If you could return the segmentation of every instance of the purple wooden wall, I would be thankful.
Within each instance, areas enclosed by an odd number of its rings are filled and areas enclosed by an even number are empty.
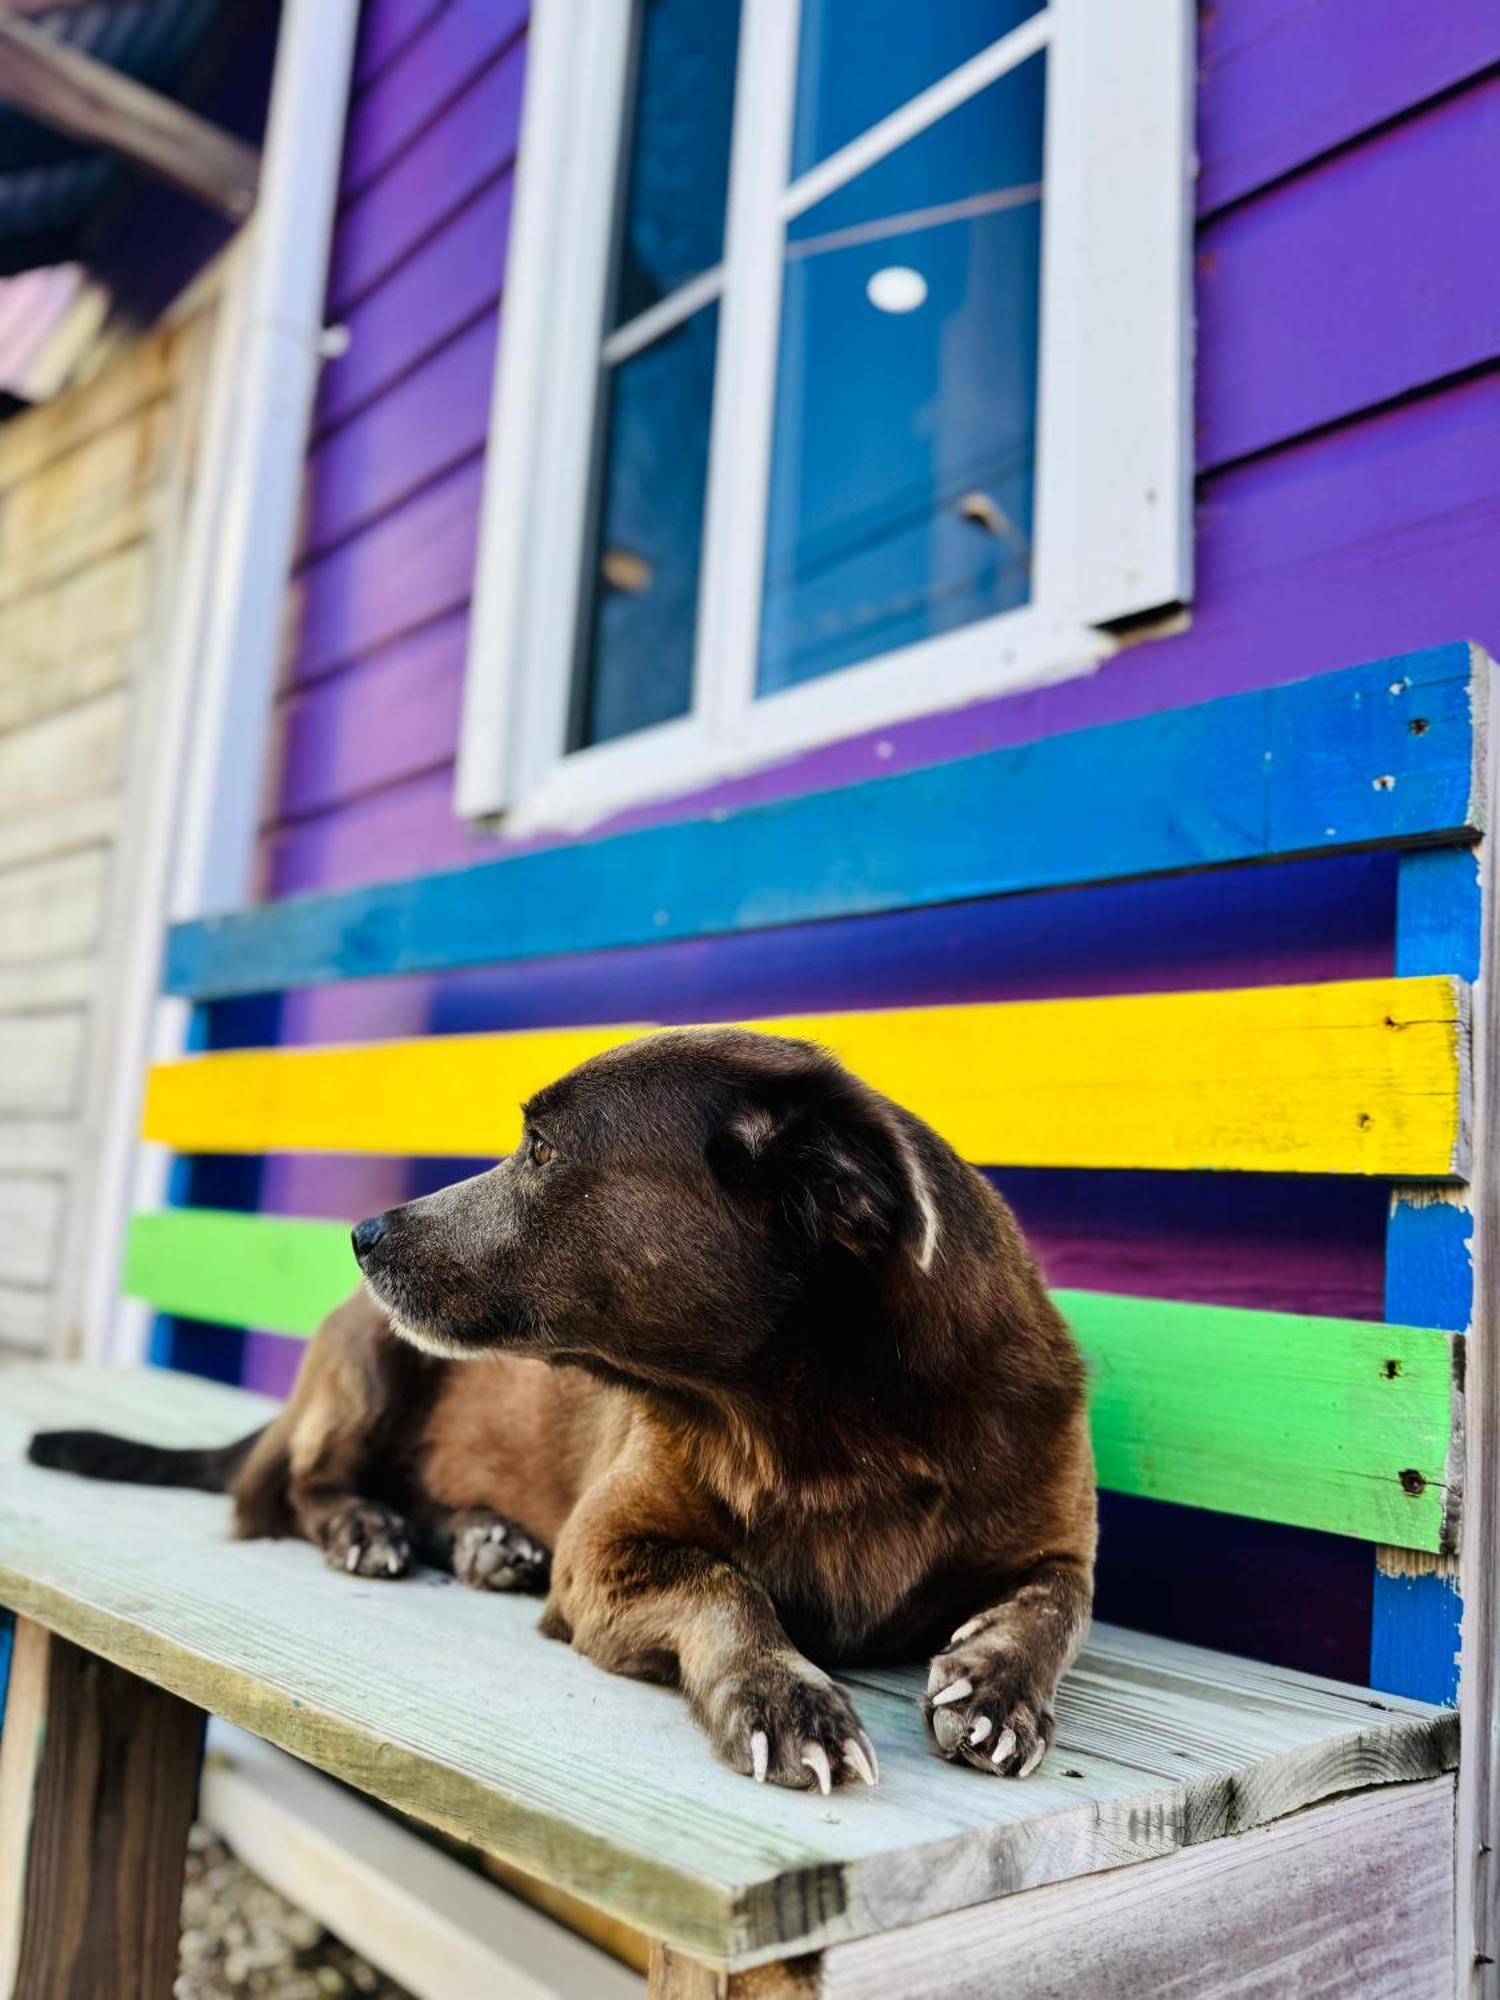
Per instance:
[[[860,777],[1469,636],[1500,646],[1500,76],[1500,12],[1487,0],[1412,9],[1405,0],[1219,0],[1201,15],[1197,409],[1197,592],[1189,631],[1127,649],[1093,677],[859,736],[698,796],[723,802]],[[525,56],[525,0],[367,0],[329,297],[351,345],[326,372],[312,447],[263,856],[264,893],[274,896],[412,873],[495,850],[453,819],[450,790]],[[838,934],[665,947],[576,966],[363,985],[288,998],[280,1033],[302,1041],[625,1015],[700,1018],[765,1007],[1153,988],[1352,975],[1391,967],[1394,877],[1378,859],[1281,870],[1275,888],[1236,875],[1206,900],[1191,882],[1071,898],[1069,922],[959,910],[840,926]],[[1166,1176],[1003,1176],[1060,1282],[1379,1316],[1382,1191]],[[1363,1674],[1368,1554],[1256,1530],[1237,1554],[1216,1542],[1204,1564],[1225,1578],[1220,1610],[1199,1608],[1194,1633],[1243,1643],[1232,1604],[1244,1575],[1296,1553],[1310,1611],[1285,1608],[1252,1649]],[[452,1163],[277,1159],[266,1162],[262,1204],[286,1212],[354,1216],[451,1175]],[[1146,1553],[1126,1593],[1170,1626],[1173,1569]],[[282,1386],[296,1358],[290,1342],[251,1337],[249,1379]],[[1159,1530],[1138,1510],[1116,1510],[1143,1548]],[[1186,1515],[1167,1539],[1178,1553],[1205,1529]],[[1328,1605],[1344,1604],[1347,1643],[1331,1632]]]

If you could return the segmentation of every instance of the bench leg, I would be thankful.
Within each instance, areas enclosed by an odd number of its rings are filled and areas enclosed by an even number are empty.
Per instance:
[[[652,1942],[646,2000],[815,2000],[819,1991],[818,1962],[815,1956],[766,1965],[734,1974],[718,1970],[658,1942]]]
[[[23,1619],[17,1621],[5,1725],[0,1744],[0,2000],[168,2000],[176,1973],[186,1844],[196,1799],[204,1720],[201,1710]]]

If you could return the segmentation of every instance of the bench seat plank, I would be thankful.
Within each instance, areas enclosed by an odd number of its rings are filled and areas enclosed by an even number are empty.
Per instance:
[[[965,1158],[986,1165],[1373,1174],[1442,1178],[1467,1172],[1467,986],[1457,978],[1432,977],[776,1016],[748,1026],[818,1040],[869,1083],[933,1124]],[[520,1102],[582,1060],[641,1035],[650,1023],[429,1036],[411,1041],[224,1051],[157,1065],[148,1076],[143,1135],[188,1153],[314,1150],[499,1158],[517,1142]]]
[[[24,1441],[35,1426],[94,1422],[167,1442],[223,1442],[265,1418],[266,1402],[216,1385],[160,1375],[27,1367],[0,1375],[0,1603],[433,1824],[505,1856],[702,1959],[741,1967],[874,1933],[1028,1888],[1171,1854],[1195,1843],[1271,1822],[1317,1800],[1453,1768],[1457,1725],[1448,1712],[1103,1627],[1062,1694],[1058,1742],[1041,1773],[1023,1785],[992,1782],[929,1757],[914,1706],[917,1671],[851,1676],[885,1771],[880,1788],[818,1797],[754,1788],[714,1762],[678,1699],[660,1689],[616,1680],[535,1633],[535,1602],[480,1596],[430,1574],[394,1585],[336,1577],[305,1544],[229,1543],[224,1502],[212,1496],[89,1484],[24,1465]]]
[[[1462,1337],[1434,1329],[1061,1289],[1056,1299],[1071,1322],[1091,1367],[1093,1430],[1100,1482],[1107,1489],[1434,1552],[1451,1545],[1456,1533],[1457,1489],[1447,1462],[1456,1445]],[[360,1283],[345,1222],[208,1209],[168,1209],[132,1219],[123,1289],[162,1311],[199,1320],[305,1337]]]

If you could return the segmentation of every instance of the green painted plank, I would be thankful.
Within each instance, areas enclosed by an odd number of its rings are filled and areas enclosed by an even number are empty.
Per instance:
[[[304,1337],[312,1334],[328,1311],[362,1282],[351,1248],[348,1223],[185,1208],[135,1215],[129,1231],[122,1289],[172,1315]]]
[[[1456,1532],[1446,1467],[1454,1407],[1455,1337],[1441,1330],[1077,1291],[1056,1294],[1091,1362],[1093,1423],[1100,1484],[1112,1490],[1424,1550],[1449,1548]]]
[[[1425,1550],[1444,1549],[1454,1538],[1445,1471],[1453,1409],[1453,1337],[1443,1331],[1065,1290],[1057,1295],[1091,1363],[1095,1436],[1101,1484],[1113,1490]],[[132,1226],[124,1288],[167,1312],[305,1337],[359,1280],[343,1223],[178,1208],[136,1217]]]

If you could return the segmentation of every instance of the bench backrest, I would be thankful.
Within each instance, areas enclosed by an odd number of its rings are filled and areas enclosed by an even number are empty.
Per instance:
[[[1389,1186],[1383,1322],[1074,1289],[1061,1296],[1094,1368],[1094,1419],[1102,1485],[1116,1491],[1375,1543],[1369,1681],[1442,1700],[1455,1691],[1463,1337],[1469,1323],[1470,988],[1479,971],[1486,661],[1459,645],[771,804],[530,852],[414,880],[266,905],[177,927],[168,944],[165,989],[209,1008],[243,996],[395,975],[470,973],[433,1027],[451,1030],[378,1043],[221,1049],[156,1067],[147,1088],[144,1134],[186,1155],[271,1155],[301,1151],[484,1160],[509,1150],[508,1107],[587,1053],[639,1032],[640,970],[654,945],[714,940],[725,970],[718,1014],[815,1035],[987,1168],[1303,1175],[1314,1201],[1336,1176]],[[1388,974],[1328,983],[996,1001],[982,997],[997,954],[1044,929],[1086,932],[1105,886],[1201,872],[1204,913],[1225,893],[1223,871],[1381,848],[1395,852],[1394,952]],[[187,1206],[134,1219],[126,1289],[165,1312],[223,1325],[305,1335],[355,1281],[345,1222]],[[939,924],[952,1003],[848,1008],[849,990],[901,991],[904,953],[930,948]],[[770,957],[801,962],[811,1010],[792,1018],[756,1006]],[[501,1027],[562,981],[572,998],[550,1018],[605,1024]]]

